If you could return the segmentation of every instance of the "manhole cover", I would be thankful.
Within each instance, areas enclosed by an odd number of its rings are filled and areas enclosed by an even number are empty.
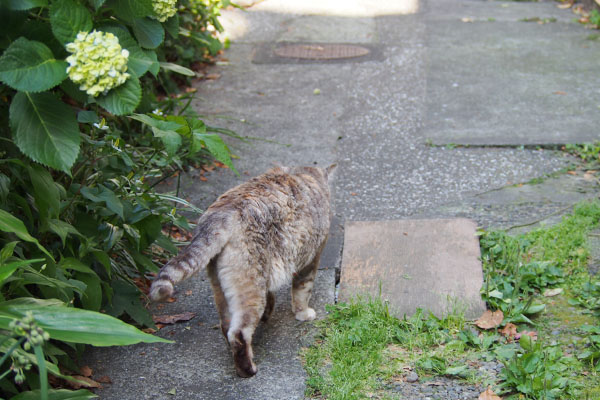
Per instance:
[[[291,44],[278,47],[273,51],[278,57],[314,60],[328,60],[361,57],[370,53],[369,49],[361,46],[342,44]]]

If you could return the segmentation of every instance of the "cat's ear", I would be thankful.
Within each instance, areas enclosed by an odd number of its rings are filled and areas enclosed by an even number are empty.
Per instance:
[[[330,178],[332,177],[334,172],[337,168],[337,164],[335,163],[333,164],[332,164],[326,168],[325,169],[325,170],[327,174],[328,178]]]

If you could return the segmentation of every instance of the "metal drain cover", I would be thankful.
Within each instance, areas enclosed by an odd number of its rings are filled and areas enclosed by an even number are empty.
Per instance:
[[[278,57],[314,60],[330,60],[352,58],[368,55],[370,51],[368,48],[360,46],[347,44],[288,44],[274,48],[274,52]]]

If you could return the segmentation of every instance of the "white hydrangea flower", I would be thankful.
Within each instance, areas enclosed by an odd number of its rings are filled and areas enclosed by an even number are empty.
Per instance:
[[[80,84],[79,89],[95,97],[101,94],[106,94],[109,90],[122,84],[131,76],[127,71],[128,50],[122,49],[116,36],[111,33],[98,31],[80,32],[74,41],[66,45],[67,51],[73,54],[65,59],[69,64],[67,71],[70,79],[75,83]]]
[[[164,22],[168,19],[176,14],[177,10],[176,6],[177,0],[154,0],[152,4],[156,17],[160,22]]]

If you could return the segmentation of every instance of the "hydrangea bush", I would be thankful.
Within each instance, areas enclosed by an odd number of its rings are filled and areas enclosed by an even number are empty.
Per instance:
[[[178,250],[170,236],[172,229],[192,229],[177,207],[196,214],[202,212],[173,193],[157,193],[155,185],[189,165],[215,160],[235,172],[230,152],[221,135],[236,136],[233,132],[205,124],[189,106],[194,90],[179,91],[174,83],[185,84],[196,75],[190,66],[223,48],[213,33],[222,29],[217,20],[219,9],[229,4],[226,0],[91,0],[30,0],[22,1],[0,1],[0,149],[0,398],[74,398],[75,394],[50,388],[78,370],[66,349],[90,344],[102,346],[164,341],[114,317],[142,326],[155,327],[144,305],[144,290],[159,264]],[[96,397],[83,388],[75,393],[79,399]],[[47,373],[57,378],[49,382]]]

